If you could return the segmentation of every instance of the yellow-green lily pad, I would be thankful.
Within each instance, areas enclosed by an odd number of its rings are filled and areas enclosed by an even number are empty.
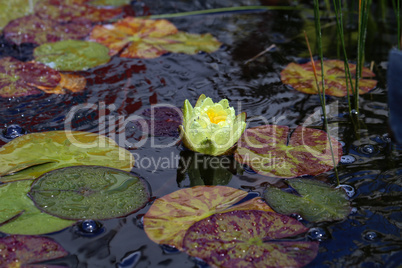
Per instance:
[[[0,185],[0,232],[12,234],[18,234],[33,235],[49,233],[58,231],[70,226],[76,222],[74,221],[66,220],[41,212],[27,195],[31,187],[32,181],[28,180],[12,182]]]
[[[33,133],[21,136],[11,141],[0,148],[0,181],[4,182],[29,179],[34,179],[47,172],[56,169],[64,167],[80,165],[100,165],[130,171],[134,164],[134,159],[130,152],[120,147],[111,139],[104,136],[86,132],[74,131],[51,131],[49,132]]]
[[[108,48],[98,43],[79,40],[66,40],[52,43],[46,43],[41,45],[34,50],[35,61],[40,62],[54,69],[62,71],[76,71],[89,69],[109,62],[110,58]]]
[[[150,193],[146,181],[130,173],[121,170],[98,166],[75,166],[55,170],[47,173],[35,180],[29,193],[36,206],[47,213],[66,219],[73,219],[77,220],[82,219],[106,219],[124,216],[132,213],[142,208],[149,201]]]

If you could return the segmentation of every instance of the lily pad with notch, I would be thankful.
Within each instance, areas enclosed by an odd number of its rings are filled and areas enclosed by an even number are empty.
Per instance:
[[[196,222],[216,213],[230,211],[236,208],[235,204],[242,200],[247,195],[247,191],[239,190],[234,188],[222,186],[196,186],[179,190],[155,200],[151,207],[144,217],[144,229],[150,239],[159,244],[164,244],[175,247],[182,250],[183,239],[187,229]],[[273,211],[270,207],[256,199],[257,202],[249,201],[245,204],[239,204],[239,209],[246,210],[256,208],[267,211]]]
[[[301,241],[294,238],[293,242],[290,238],[306,232],[308,229],[295,219],[284,215],[256,210],[248,210],[246,211],[234,211],[226,213],[221,213],[213,215],[196,223],[187,230],[183,243],[185,252],[194,257],[198,257],[214,267],[301,267],[311,262],[316,256],[318,252],[318,242]]]
[[[13,235],[1,238],[0,239],[0,249],[2,256],[0,259],[0,266],[3,267],[53,267],[60,267],[55,265],[43,265],[37,264],[45,261],[54,260],[60,258],[65,257],[69,254],[61,245],[50,238],[45,237],[18,235]]]
[[[19,181],[0,184],[0,232],[11,234],[32,235],[36,235],[50,233],[62,230],[74,224],[75,221],[66,220],[44,213],[37,208],[27,194],[31,188],[32,180],[22,180],[24,181]]]
[[[51,131],[49,132],[33,133],[24,135],[16,138],[0,148],[0,181],[5,182],[28,179],[32,180],[47,172],[58,168],[81,165],[100,165],[130,171],[134,164],[134,159],[130,152],[120,147],[110,138],[92,133],[76,131]]]
[[[267,202],[276,212],[287,215],[294,214],[299,214],[305,219],[312,222],[332,221],[345,219],[350,213],[351,209],[350,204],[345,191],[341,188],[333,188],[327,184],[316,180],[306,179],[295,179],[291,180],[287,180],[286,182],[296,194],[285,192],[278,188],[272,186],[268,186],[264,194],[264,196]]]
[[[281,73],[281,79],[283,83],[292,86],[294,89],[307,94],[318,94],[317,86],[312,63],[309,62],[304,64],[290,63]],[[339,60],[324,60],[324,66],[325,94],[333,96],[342,97],[347,96],[347,91],[345,73],[345,66],[343,61]],[[370,91],[377,85],[377,81],[371,78],[375,76],[375,74],[367,68],[363,66],[361,78],[359,81],[359,94],[364,94]],[[321,61],[314,61],[317,71],[317,75],[321,81]],[[349,63],[349,68],[352,75],[356,75],[356,65]],[[353,94],[350,82],[348,83],[349,94]],[[353,87],[355,87],[356,78],[352,78]],[[319,86],[322,87],[322,86],[319,82]]]
[[[320,130],[298,126],[293,132],[288,126],[270,125],[265,125],[247,129],[239,140],[237,149],[235,153],[235,159],[242,165],[246,164],[259,174],[274,177],[291,178],[303,175],[317,175],[327,171],[334,167],[334,163],[332,158],[331,149],[326,132]],[[342,155],[342,146],[336,139],[331,138],[332,147],[334,154],[335,164],[339,162]]]
[[[32,185],[29,195],[32,199],[37,207],[47,213],[65,219],[73,220],[88,219],[99,220],[125,216],[135,212],[142,208],[149,201],[150,195],[149,186],[145,180],[128,172],[112,168],[97,166],[75,166],[54,170],[47,173],[36,179]]]

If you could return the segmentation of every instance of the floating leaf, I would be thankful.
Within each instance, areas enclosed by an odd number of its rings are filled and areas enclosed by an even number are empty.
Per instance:
[[[299,126],[292,133],[288,126],[267,125],[246,129],[238,143],[238,147],[235,153],[235,158],[239,163],[248,165],[256,172],[263,175],[275,177],[291,178],[303,175],[316,175],[328,171],[334,167],[330,148],[327,135],[324,131]],[[338,163],[342,154],[342,145],[336,140],[331,137],[335,161]],[[289,134],[291,139],[288,140]]]
[[[0,260],[0,267],[34,267],[36,262],[37,263],[64,257],[68,255],[68,253],[61,245],[49,238],[45,237],[31,236],[15,235],[0,238],[0,249],[2,257]],[[51,265],[41,265],[41,267],[55,267]]]
[[[49,42],[56,42],[61,40],[76,39],[82,39],[90,33],[92,26],[90,23],[80,22],[70,22],[61,24],[55,21],[43,19],[35,15],[31,15],[29,16],[21,17],[9,23],[3,30],[4,36],[10,42],[18,45],[25,43],[43,44]]]
[[[198,186],[179,190],[160,198],[156,199],[151,207],[144,217],[144,229],[150,239],[155,242],[161,244],[166,244],[181,249],[183,238],[187,229],[196,222],[218,212],[223,212],[241,200],[248,194],[245,191],[223,186]],[[271,211],[270,207],[266,206],[264,208]],[[242,206],[242,209],[249,209],[246,207]]]
[[[222,45],[219,41],[209,33],[205,34],[194,34],[183,32],[179,32],[175,34],[167,37],[170,42],[160,45],[165,49],[170,52],[178,53],[195,54],[201,51],[209,53],[216,51]]]
[[[303,64],[290,63],[281,73],[281,79],[283,83],[291,86],[295,89],[304,93],[311,94],[318,94],[313,68],[311,62]],[[327,95],[342,97],[347,95],[344,62],[339,60],[324,60],[324,68],[325,90]],[[372,79],[361,79],[359,82],[359,94],[364,94],[368,92],[376,86],[377,81]],[[364,67],[362,71],[361,77],[375,77],[374,73]],[[317,74],[320,81],[321,81],[321,61],[315,61],[315,65],[317,70]],[[356,73],[356,64],[349,64],[349,68],[352,74]],[[349,82],[349,89],[351,95],[352,93],[352,89]],[[355,87],[355,79],[352,79],[353,83]],[[321,83],[319,83],[319,84],[321,88]]]
[[[285,192],[275,187],[269,186],[264,194],[266,200],[273,209],[279,213],[289,215],[293,213],[299,214],[306,220],[314,222],[342,220],[348,216],[351,210],[349,201],[344,190],[340,188],[335,189],[326,184],[319,181],[295,179],[286,182],[300,195],[297,195]]]
[[[133,157],[130,152],[118,146],[113,140],[103,136],[91,133],[75,131],[49,131],[51,132],[33,133],[21,136],[11,141],[0,148],[0,181],[4,182],[8,181],[28,179],[34,179],[47,172],[58,168],[79,165],[100,165],[130,171],[134,163]]]
[[[91,219],[95,220],[112,218],[124,216],[132,213],[142,208],[149,200],[150,196],[147,183],[142,179],[127,172],[116,169],[98,166],[75,166],[54,170],[47,173],[35,180],[29,193],[36,206],[47,213],[66,219]]]
[[[0,2],[0,30],[4,27],[11,21],[20,17],[33,13],[32,7],[31,4],[33,5],[39,0],[17,0],[9,1],[3,0],[1,1]]]
[[[39,0],[35,6],[34,10],[37,15],[45,19],[49,19],[61,22],[82,21],[100,22],[115,19],[122,14],[122,8],[107,8],[95,7],[84,3],[88,1],[55,0]]]
[[[42,212],[37,208],[35,206],[31,199],[27,195],[31,187],[32,181],[30,180],[25,180],[23,181],[11,182],[0,185],[0,231],[5,233],[14,234],[28,234],[32,235],[50,233],[58,231],[68,227],[75,223],[75,221],[71,221],[58,218]]]
[[[122,6],[130,4],[130,2],[133,0],[91,0],[87,3],[89,4],[97,6],[116,6],[114,7]]]
[[[192,54],[198,53],[199,51],[212,52],[216,50],[220,47],[221,43],[209,34],[202,35],[179,32],[175,26],[170,22],[166,20],[155,20],[141,19],[132,17],[128,17],[110,25],[99,25],[95,26],[90,35],[90,39],[105,45],[110,49],[109,55],[114,55],[122,51],[119,57],[138,58],[156,58],[168,52],[172,52]]]
[[[60,73],[61,79],[57,87],[53,88],[41,87],[36,87],[47,93],[58,94],[65,94],[67,89],[68,90],[74,92],[79,92],[83,91],[86,85],[86,78],[80,75],[70,74],[64,74]]]
[[[35,48],[34,53],[35,60],[43,63],[55,69],[65,71],[75,71],[84,70],[107,63],[110,59],[108,52],[108,48],[100,44],[93,42],[74,40],[66,40],[53,43],[47,43]]]
[[[141,19],[132,17],[128,17],[110,25],[98,25],[94,27],[90,35],[90,40],[103,44],[109,48],[109,54],[112,56],[120,52],[124,47],[124,49],[120,55],[121,57],[138,58],[156,58],[168,52],[159,45],[169,42],[164,37],[177,33],[177,28],[172,23],[167,20],[155,20]]]
[[[255,210],[247,211],[234,211],[222,214],[216,214],[196,223],[188,229],[183,242],[185,250],[190,256],[201,258],[209,264],[215,267],[301,267],[309,263],[315,258],[318,252],[318,242],[292,241],[281,241],[281,239],[298,235],[307,231],[308,229],[295,219],[283,215]]]
[[[46,87],[53,88],[57,86],[61,78],[59,72],[52,69],[40,63],[32,62],[22,62],[11,57],[5,57],[0,59],[0,97],[19,97],[41,93],[36,87]]]

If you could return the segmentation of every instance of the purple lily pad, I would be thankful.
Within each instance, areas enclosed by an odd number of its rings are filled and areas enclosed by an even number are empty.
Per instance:
[[[319,243],[315,242],[299,241],[295,240],[291,241],[280,241],[280,239],[296,236],[309,230],[295,219],[284,215],[256,210],[240,211],[241,210],[220,214],[215,214],[196,223],[188,229],[183,241],[185,250],[190,256],[201,258],[209,264],[215,267],[301,267],[312,261],[317,256]]]
[[[38,45],[50,42],[56,42],[62,40],[74,39],[74,40],[83,38],[89,34],[92,28],[91,23],[81,21],[65,23],[59,23],[55,21],[47,19],[43,19],[35,15],[31,15],[22,17],[12,21],[3,30],[4,35],[7,40],[17,45],[24,43],[33,43]]]
[[[36,15],[40,16],[42,18],[55,20],[61,22],[80,21],[84,21],[97,22],[106,21],[117,18],[122,14],[122,8],[107,8],[97,7],[85,4],[86,1],[74,0],[39,0],[36,4],[34,10]]]
[[[57,243],[49,238],[36,236],[12,235],[0,239],[0,247],[2,258],[0,258],[0,267],[28,267],[38,267],[33,264],[40,262],[51,260],[67,256],[68,252]],[[55,266],[47,265],[45,267],[57,267]],[[39,267],[44,267],[43,265]]]
[[[35,62],[22,62],[11,57],[0,58],[0,97],[18,97],[37,94],[42,92],[35,87],[40,87],[55,88],[59,83],[61,79],[59,72],[43,64]]]

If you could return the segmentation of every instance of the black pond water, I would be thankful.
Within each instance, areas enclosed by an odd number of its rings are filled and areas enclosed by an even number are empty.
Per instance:
[[[237,111],[247,111],[249,127],[270,123],[295,127],[306,123],[308,118],[319,119],[311,125],[320,126],[320,116],[312,117],[320,106],[319,97],[301,93],[284,86],[280,80],[280,72],[290,61],[305,61],[307,51],[302,34],[303,30],[311,31],[313,24],[311,6],[304,10],[247,12],[178,17],[170,19],[180,30],[197,33],[210,32],[224,44],[217,52],[209,54],[201,53],[196,55],[170,54],[156,59],[146,60],[113,58],[108,64],[80,73],[87,78],[88,84],[85,92],[62,95],[44,94],[20,98],[0,98],[0,128],[16,123],[31,133],[69,128],[114,136],[119,142],[133,153],[137,161],[133,171],[149,181],[155,198],[185,187],[203,184],[221,184],[262,194],[266,183],[278,183],[279,179],[264,177],[243,169],[227,171],[225,176],[214,178],[207,176],[196,177],[181,173],[177,167],[178,157],[186,154],[174,138],[149,138],[144,145],[135,148],[134,132],[128,116],[139,115],[153,104],[165,104],[181,107],[186,98],[194,104],[200,94],[205,93],[216,101],[226,97]],[[308,224],[312,229],[310,237],[322,240],[317,258],[306,267],[398,267],[402,262],[402,241],[401,237],[402,219],[401,205],[402,177],[402,149],[389,141],[387,134],[386,67],[388,51],[396,42],[396,26],[391,9],[381,10],[379,6],[374,6],[369,28],[366,62],[373,61],[379,87],[360,97],[361,108],[359,138],[355,134],[354,126],[347,116],[346,98],[327,97],[327,102],[333,106],[329,125],[344,143],[344,154],[355,157],[354,163],[339,164],[340,183],[354,187],[355,193],[351,199],[353,210],[348,218],[339,222]],[[156,244],[149,240],[141,227],[141,216],[148,210],[149,206],[125,218],[102,221],[103,229],[93,235],[84,235],[76,225],[49,236],[60,243],[71,255],[56,263],[74,267],[195,267],[199,265],[187,255]],[[156,1],[132,2],[132,6],[139,16],[146,7],[152,15],[233,6],[232,1]],[[324,19],[325,29],[325,57],[337,58],[336,36],[334,23]],[[32,46],[14,47],[2,40],[0,56],[11,56],[24,60],[32,59]],[[112,116],[128,123],[119,136],[109,130],[114,129]],[[143,159],[157,160],[164,157],[172,159],[172,165],[163,169]],[[274,43],[276,49],[247,64],[245,62]],[[252,1],[238,1],[237,5],[270,5],[270,1]],[[322,180],[334,182],[333,171],[318,176]],[[347,38],[352,58],[354,50],[351,33]],[[353,31],[357,25],[348,22],[348,29]],[[71,114],[73,119],[70,124],[64,119]],[[91,108],[85,108],[85,104],[97,104]],[[352,21],[357,19],[353,14],[348,16]],[[103,117],[101,109],[107,110]]]

